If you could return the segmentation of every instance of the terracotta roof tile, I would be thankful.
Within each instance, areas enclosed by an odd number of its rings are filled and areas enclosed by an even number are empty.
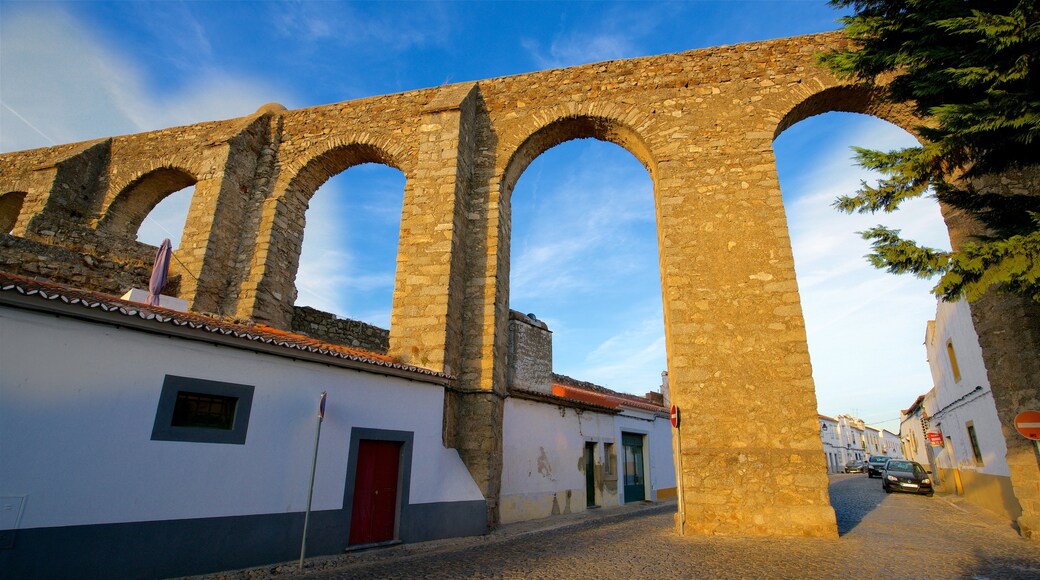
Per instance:
[[[179,312],[155,306],[123,300],[114,296],[33,279],[0,271],[0,293],[12,292],[42,300],[50,300],[130,317],[181,327],[185,327],[285,348],[306,351],[311,353],[396,369],[443,379],[454,378],[443,373],[396,362],[392,357],[382,354],[353,347],[326,342],[302,335],[273,328],[263,324],[234,322],[200,314]]]

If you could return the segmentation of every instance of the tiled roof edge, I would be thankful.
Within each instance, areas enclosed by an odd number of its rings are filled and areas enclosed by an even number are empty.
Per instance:
[[[15,292],[23,296],[49,301],[58,301],[62,303],[134,318],[227,336],[277,347],[367,364],[445,380],[454,380],[451,375],[423,368],[305,344],[299,344],[277,338],[262,330],[239,324],[207,322],[208,318],[197,314],[187,314],[145,305],[139,305],[97,293],[81,290],[73,291],[84,296],[70,296],[62,291],[64,287],[51,283],[46,283],[7,273],[0,272],[0,292]]]

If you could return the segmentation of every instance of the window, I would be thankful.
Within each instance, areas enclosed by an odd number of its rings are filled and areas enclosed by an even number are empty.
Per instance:
[[[961,376],[956,356],[952,342],[952,339],[948,339],[946,344],[947,352],[955,382],[960,382]]]
[[[966,425],[975,461],[977,465],[984,465],[982,453],[977,438],[976,431],[973,424],[973,421],[968,421]]]
[[[616,457],[614,451],[614,443],[604,443],[604,472],[607,476],[616,473]]]
[[[160,396],[151,439],[159,441],[173,441],[232,444],[244,444],[248,425],[254,388],[251,386],[170,375],[166,375]]]

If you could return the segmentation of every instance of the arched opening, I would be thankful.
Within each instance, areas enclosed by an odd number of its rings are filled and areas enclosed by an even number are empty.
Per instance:
[[[334,149],[313,160],[293,180],[288,193],[305,204],[304,228],[295,280],[295,297],[292,326],[294,330],[322,339],[385,352],[388,338],[404,192],[406,179],[387,154],[374,147],[354,145]]]
[[[179,245],[197,179],[185,170],[174,168],[160,168],[147,173],[138,178],[117,195],[100,221],[98,230],[111,235],[130,237],[132,232],[140,242],[156,245],[168,236],[175,247]],[[143,228],[147,217],[150,224]],[[162,203],[172,197],[168,202]]]
[[[0,233],[11,233],[15,226],[26,196],[26,192],[14,191],[0,195]]]
[[[168,195],[159,202],[145,217],[138,230],[136,238],[138,242],[158,247],[164,239],[170,239],[174,249],[178,248],[183,235],[190,207],[195,191],[195,185],[193,184]]]
[[[562,120],[534,134],[516,153],[506,177],[517,177],[511,196],[510,308],[525,313],[533,313],[552,330],[553,372],[639,396],[657,389],[666,366],[658,248],[651,161],[645,145],[627,128],[608,120],[579,118]]]
[[[899,229],[908,237],[935,248],[950,248],[949,235],[936,200],[927,197],[907,202],[895,214],[841,214],[831,206],[839,195],[853,195],[863,181],[870,183],[878,177],[854,164],[852,146],[886,150],[917,145],[915,137],[892,123],[870,115],[842,112],[815,113],[830,110],[871,110],[865,100],[840,101],[843,91],[831,91],[798,106],[781,126],[773,145],[791,239],[819,412],[828,416],[851,415],[898,435],[899,412],[933,384],[922,343],[927,322],[936,316],[936,298],[929,292],[935,282],[908,276],[896,276],[873,267],[862,257],[870,251],[870,243],[857,233],[880,223]]]
[[[306,212],[307,224],[296,280],[298,293],[295,305],[307,306],[388,328],[394,281],[405,177],[401,172],[385,165],[364,164],[334,176],[317,191]]]

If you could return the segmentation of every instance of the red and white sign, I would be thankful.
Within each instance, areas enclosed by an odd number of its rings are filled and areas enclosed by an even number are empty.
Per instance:
[[[927,437],[930,445],[934,447],[941,447],[943,444],[943,437],[941,432],[928,432]]]
[[[1040,440],[1040,411],[1024,411],[1015,418],[1015,428],[1021,435],[1031,440]]]
[[[672,405],[670,411],[670,418],[671,424],[673,428],[678,428],[680,423],[680,413],[679,409],[676,405]]]

